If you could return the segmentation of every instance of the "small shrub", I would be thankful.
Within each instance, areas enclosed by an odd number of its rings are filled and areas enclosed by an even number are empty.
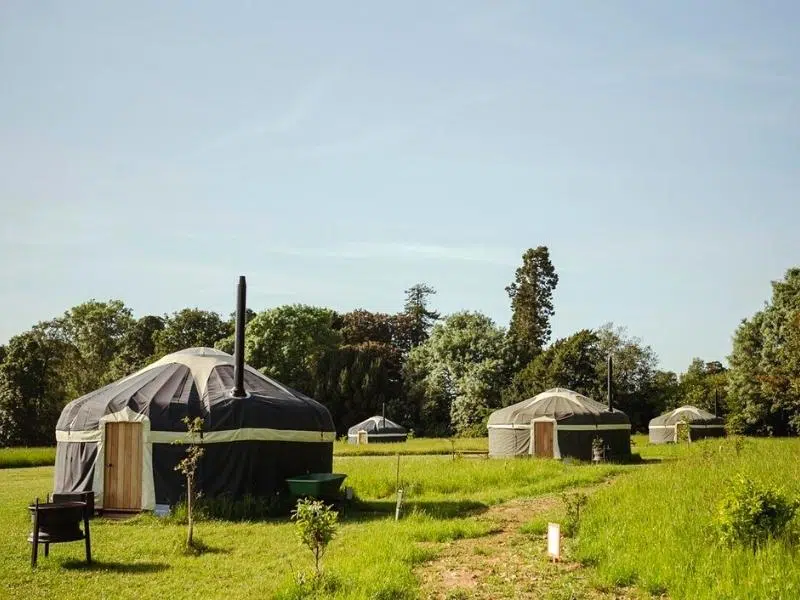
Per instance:
[[[329,543],[336,536],[338,513],[321,501],[309,499],[300,499],[291,517],[296,521],[297,533],[300,540],[314,555],[316,575],[320,578],[321,574],[320,563]]]
[[[580,522],[581,510],[588,502],[588,496],[584,493],[575,492],[577,493],[562,493],[561,497],[565,504],[566,509],[566,513],[562,530],[565,536],[570,537],[576,533]]]
[[[726,494],[719,503],[716,518],[716,524],[720,541],[730,545],[737,544],[748,545],[755,551],[767,540],[781,537],[786,533],[800,506],[800,500],[787,498],[774,488],[758,484],[741,474],[735,481],[731,483]]]

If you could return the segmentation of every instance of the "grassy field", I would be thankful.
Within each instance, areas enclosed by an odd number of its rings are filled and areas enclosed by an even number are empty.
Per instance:
[[[393,521],[398,463],[397,456],[336,456],[333,470],[348,474],[344,484],[354,487],[361,509],[346,516],[324,562],[330,588],[316,597],[336,599],[420,599],[439,581],[439,571],[461,564],[486,578],[492,597],[513,597],[516,574],[548,581],[536,590],[550,589],[543,597],[712,599],[775,599],[800,597],[800,571],[795,550],[775,542],[757,553],[717,545],[711,518],[729,478],[743,472],[761,481],[781,484],[789,493],[800,494],[800,440],[713,440],[687,445],[649,445],[645,436],[634,436],[633,450],[645,460],[635,465],[586,465],[534,459],[499,460],[450,455],[448,440],[411,440],[417,452],[443,446],[448,453],[440,456],[400,455],[399,483],[405,493],[404,518]],[[311,554],[298,544],[293,525],[285,519],[265,522],[202,521],[195,533],[210,550],[201,556],[187,556],[180,551],[186,527],[174,521],[143,515],[128,521],[93,520],[94,567],[84,567],[80,542],[54,546],[50,558],[41,557],[38,570],[30,570],[27,537],[30,525],[26,504],[35,496],[44,497],[52,488],[52,466],[0,470],[0,598],[251,598],[304,599],[295,581],[298,572],[311,573]],[[543,535],[548,521],[564,517],[558,491],[586,489],[621,474],[609,485],[594,487],[576,538],[566,541],[567,556],[592,567],[583,569],[577,584],[575,567],[551,568],[544,557]],[[489,514],[507,515],[521,510],[511,533],[497,534]],[[516,543],[522,552],[532,553],[527,559],[513,552]],[[491,561],[497,559],[505,570],[495,571]],[[451,597],[472,598],[466,590]],[[18,457],[32,455],[32,449],[22,450]]]
[[[334,445],[334,456],[359,456],[392,455],[399,453],[403,455],[439,455],[473,451],[484,452],[488,451],[488,438],[454,438],[450,439],[444,438],[413,438],[405,442],[397,443],[377,443],[361,445],[350,444],[342,441],[336,441]]]
[[[663,452],[680,458],[637,470],[594,495],[586,511],[579,535],[579,554],[582,560],[596,565],[600,584],[610,586],[634,584],[656,594],[666,592],[671,599],[763,599],[800,598],[800,569],[796,549],[777,542],[755,553],[748,549],[731,549],[718,543],[712,521],[717,506],[731,478],[741,473],[752,477],[757,481],[780,486],[789,494],[800,495],[800,440],[746,440],[738,449],[735,440],[709,440],[682,446],[650,447],[647,452]]]
[[[48,559],[40,555],[40,566],[33,572],[29,564],[30,547],[26,540],[30,525],[26,504],[36,496],[44,497],[52,488],[52,467],[0,470],[0,579],[0,597],[17,599],[60,598],[299,598],[294,581],[297,571],[311,572],[311,554],[299,546],[292,523],[281,521],[255,523],[203,522],[197,526],[197,535],[212,551],[197,557],[185,556],[179,551],[186,528],[149,515],[122,522],[99,519],[92,521],[94,566],[86,569],[82,562],[82,543],[55,545]],[[435,556],[448,540],[486,536],[491,526],[473,517],[488,505],[519,496],[541,494],[601,480],[628,467],[571,465],[545,460],[493,460],[431,456],[401,458],[401,483],[409,497],[403,520],[393,521],[396,458],[343,457],[335,459],[335,470],[349,474],[346,482],[372,510],[347,517],[324,562],[334,584],[322,597],[338,599],[419,599],[419,582],[412,569]]]
[[[16,448],[0,448],[0,469],[54,465],[55,461],[55,447],[20,447]]]

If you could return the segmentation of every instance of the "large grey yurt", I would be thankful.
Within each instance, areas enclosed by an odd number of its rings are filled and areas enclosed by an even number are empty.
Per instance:
[[[405,442],[407,439],[407,430],[400,425],[382,416],[373,416],[349,428],[348,433],[348,442],[352,444],[367,443]],[[359,437],[359,432],[363,432]]]
[[[244,364],[244,280],[240,279],[240,304],[237,310],[236,357],[212,348],[191,348],[166,356],[135,373],[70,402],[61,413],[56,429],[55,493],[94,491],[96,507],[108,510],[152,510],[158,505],[174,505],[184,495],[185,479],[173,468],[186,454],[187,428],[181,419],[202,417],[204,453],[196,474],[198,491],[207,497],[226,495],[237,499],[245,495],[266,496],[285,488],[285,478],[310,472],[331,473],[335,429],[331,415],[323,405]]]
[[[491,414],[488,421],[489,457],[533,456],[559,458],[571,457],[589,461],[592,457],[592,445],[595,437],[601,437],[606,449],[606,457],[626,457],[630,455],[630,421],[622,411],[607,406],[571,390],[560,388],[554,388],[543,392],[534,397],[496,411]]]
[[[724,419],[714,415],[707,411],[691,406],[683,406],[652,419],[649,424],[649,442],[654,443],[665,443],[678,441],[678,430],[684,422],[688,429],[689,440],[696,440],[708,437],[721,437],[725,435],[725,426]]]

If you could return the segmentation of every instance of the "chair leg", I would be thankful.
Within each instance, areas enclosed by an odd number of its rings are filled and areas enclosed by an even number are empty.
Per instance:
[[[45,557],[49,557],[49,543],[45,543]]]
[[[32,545],[31,566],[36,567],[38,555],[38,531],[35,530]]]
[[[91,556],[91,547],[90,536],[89,521],[88,516],[85,516],[84,519],[85,547],[87,564],[91,564],[92,561]]]

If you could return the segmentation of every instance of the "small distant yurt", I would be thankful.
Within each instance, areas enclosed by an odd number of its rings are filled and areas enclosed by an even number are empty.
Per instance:
[[[55,432],[57,442],[54,491],[58,493],[93,491],[98,509],[127,511],[154,510],[159,505],[174,505],[185,496],[185,478],[174,468],[186,454],[187,429],[182,419],[200,417],[203,423],[202,441],[204,452],[196,472],[196,489],[206,497],[226,496],[235,499],[248,495],[265,497],[286,488],[285,478],[308,473],[331,473],[335,426],[326,406],[270,378],[244,363],[244,277],[240,281],[235,356],[210,348],[191,348],[165,356],[135,373],[68,403],[61,413]]]
[[[348,433],[348,440],[349,444],[370,443],[406,442],[407,438],[407,430],[400,425],[382,416],[373,416],[349,428]]]
[[[593,439],[601,437],[608,457],[618,457],[629,456],[631,451],[630,440],[631,424],[626,414],[617,409],[610,409],[605,405],[569,389],[555,388],[543,392],[534,397],[496,411],[491,414],[488,421],[489,457],[530,456],[560,458],[571,457],[583,460],[591,460]]]
[[[679,439],[678,434],[679,429],[682,425],[688,428],[689,440],[696,440],[708,437],[721,437],[725,435],[725,426],[724,419],[704,410],[691,406],[683,406],[661,415],[651,420],[649,424],[649,443],[664,443],[675,442]]]

